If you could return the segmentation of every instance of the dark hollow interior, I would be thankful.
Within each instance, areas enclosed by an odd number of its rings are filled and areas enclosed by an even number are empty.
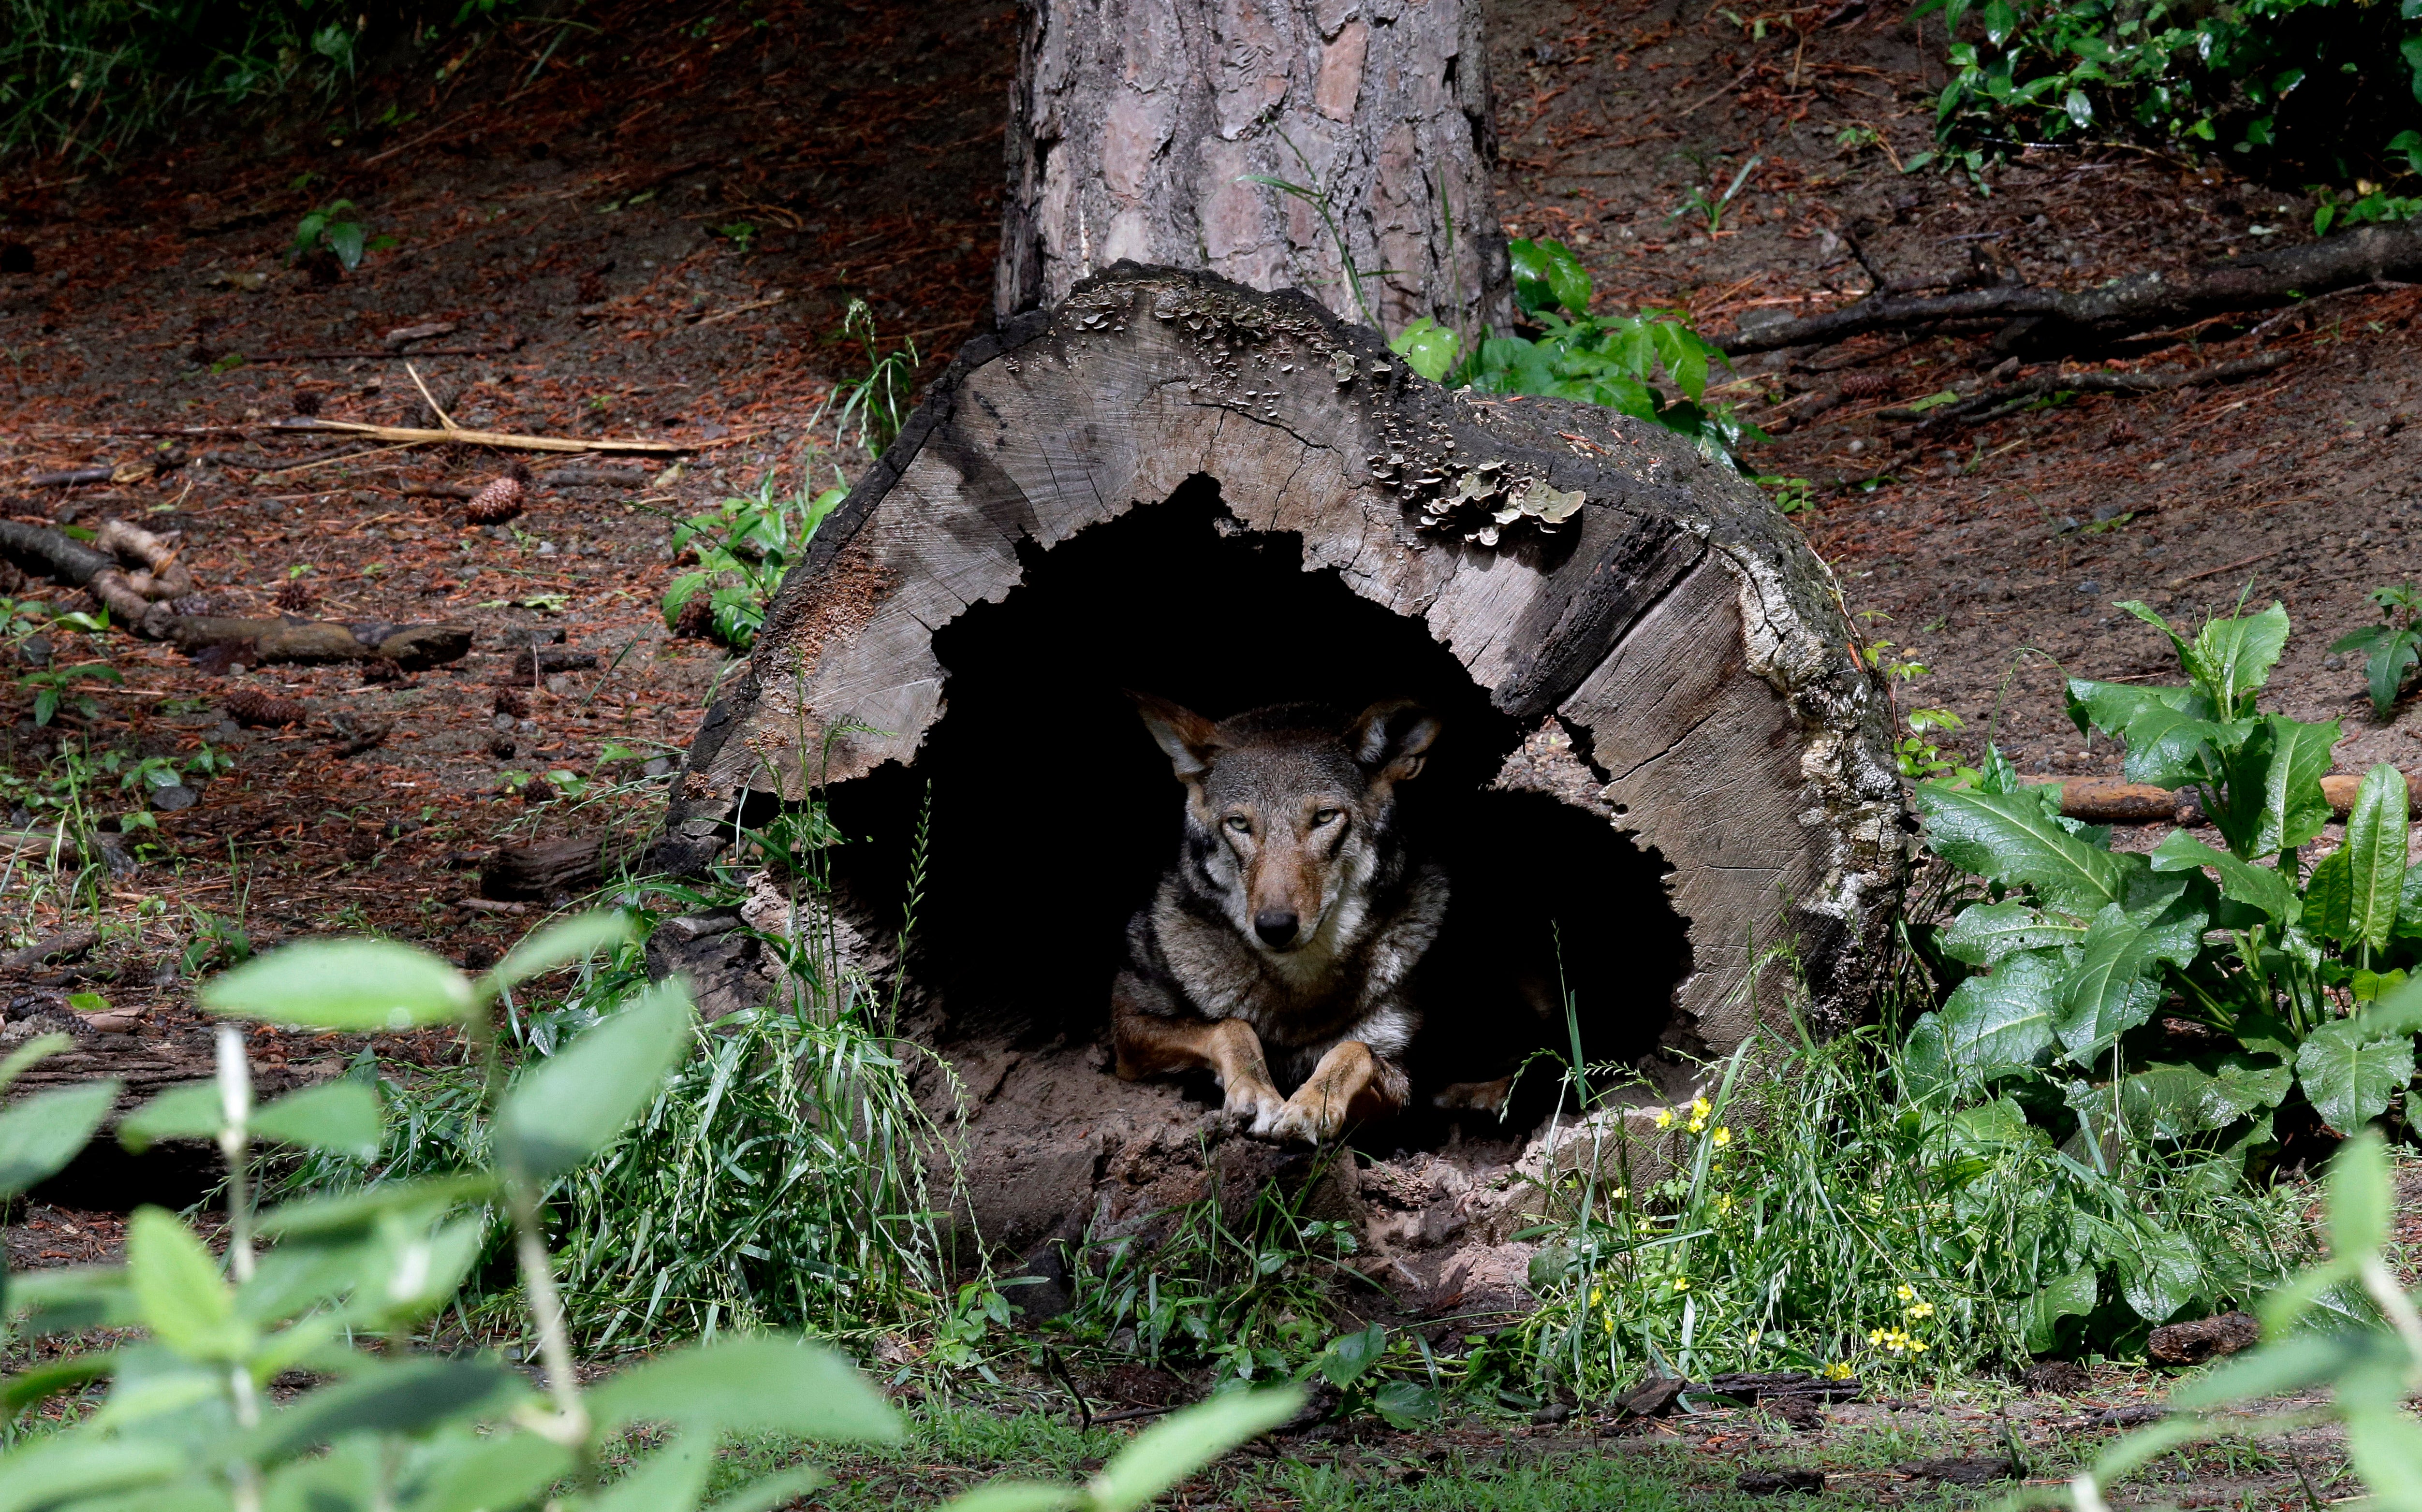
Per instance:
[[[1177,853],[1184,791],[1124,691],[1151,692],[1215,719],[1278,701],[1314,701],[1349,714],[1381,699],[1415,698],[1439,715],[1444,726],[1425,771],[1404,789],[1407,831],[1451,865],[1457,927],[1479,959],[1544,960],[1549,998],[1567,993],[1590,1061],[1631,1063],[1653,1050],[1671,1019],[1672,990],[1690,966],[1689,941],[1659,879],[1664,867],[1595,814],[1541,792],[1486,789],[1523,734],[1422,625],[1358,596],[1332,571],[1304,571],[1299,536],[1238,529],[1210,479],[1198,476],[1159,507],[1134,509],[1049,550],[1022,546],[1024,582],[999,603],[978,603],[936,634],[934,647],[946,671],[945,709],[910,771],[892,765],[828,794],[833,818],[850,841],[834,854],[835,883],[875,916],[897,918],[914,828],[930,787],[930,840],[910,965],[921,987],[938,992],[952,1038],[1106,1039],[1111,987],[1126,923]],[[1565,1050],[1572,1040],[1564,1012],[1481,1015],[1497,1055],[1514,1039]],[[1523,1083],[1553,1085],[1555,1075],[1534,1071]]]

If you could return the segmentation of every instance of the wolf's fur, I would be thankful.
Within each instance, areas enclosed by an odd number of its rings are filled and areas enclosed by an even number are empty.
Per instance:
[[[1408,702],[1378,703],[1350,722],[1316,705],[1279,705],[1215,724],[1173,704],[1138,694],[1141,715],[1186,787],[1186,830],[1180,856],[1128,927],[1126,960],[1114,988],[1113,1021],[1119,1072],[1127,1077],[1208,1067],[1219,1078],[1229,1112],[1250,1120],[1252,1133],[1319,1142],[1346,1125],[1401,1110],[1410,1091],[1404,1060],[1422,1023],[1414,979],[1445,918],[1450,883],[1444,867],[1413,855],[1399,826],[1397,786],[1417,776],[1439,728],[1437,719]]]

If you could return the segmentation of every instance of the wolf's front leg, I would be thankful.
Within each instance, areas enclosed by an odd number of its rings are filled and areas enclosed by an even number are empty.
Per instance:
[[[1286,1105],[1270,1130],[1276,1137],[1317,1144],[1329,1140],[1346,1126],[1391,1115],[1402,1109],[1409,1096],[1409,1081],[1403,1069],[1359,1040],[1344,1040],[1329,1051]]]
[[[1245,1121],[1250,1133],[1267,1136],[1288,1105],[1271,1082],[1258,1037],[1250,1026],[1238,1020],[1211,1020],[1158,1014],[1135,1008],[1123,992],[1114,1001],[1113,1034],[1118,1073],[1129,1081],[1152,1074],[1210,1068],[1224,1093],[1224,1111]]]

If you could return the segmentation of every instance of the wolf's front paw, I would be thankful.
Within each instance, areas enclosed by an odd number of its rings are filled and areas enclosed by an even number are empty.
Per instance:
[[[1240,1081],[1228,1088],[1223,1112],[1234,1120],[1241,1130],[1258,1137],[1270,1137],[1278,1122],[1287,1111],[1288,1104],[1274,1088],[1266,1083]]]
[[[1298,1142],[1316,1146],[1333,1137],[1342,1128],[1345,1121],[1342,1111],[1328,1099],[1317,1095],[1308,1098],[1300,1094],[1286,1103],[1273,1121],[1268,1136],[1282,1142]]]

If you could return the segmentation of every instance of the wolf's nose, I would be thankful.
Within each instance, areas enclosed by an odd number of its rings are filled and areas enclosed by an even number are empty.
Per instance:
[[[1273,947],[1283,946],[1294,938],[1298,923],[1298,916],[1295,912],[1274,909],[1260,911],[1253,920],[1255,932],[1267,944]]]

